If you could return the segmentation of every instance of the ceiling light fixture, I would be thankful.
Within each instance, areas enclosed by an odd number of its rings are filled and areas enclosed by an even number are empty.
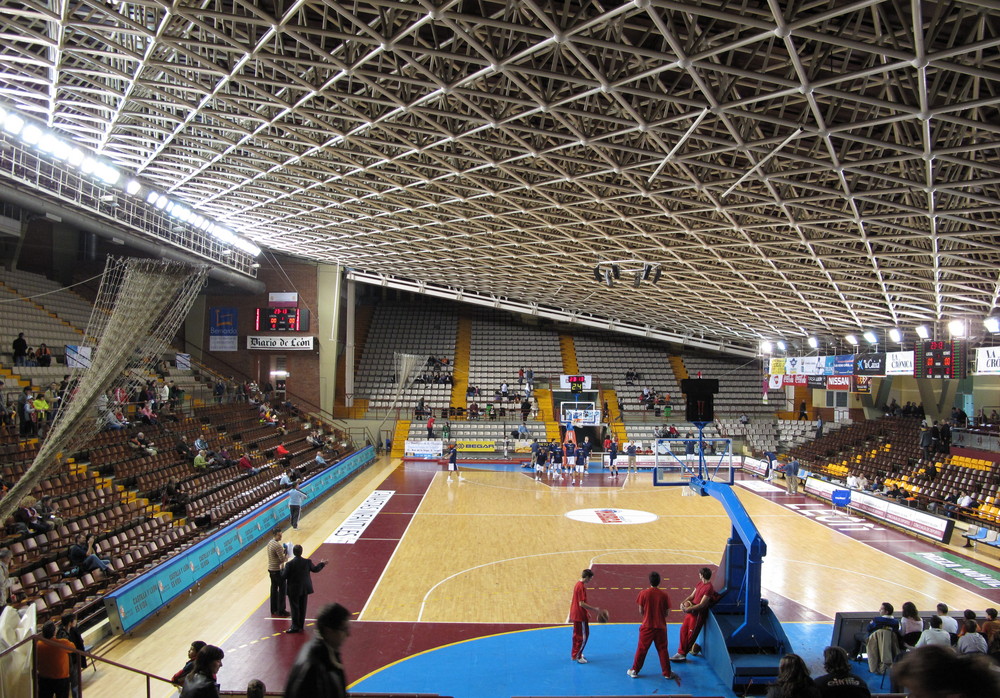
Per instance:
[[[920,339],[925,340],[930,338],[930,332],[929,328],[925,325],[920,325],[915,327],[915,331]]]

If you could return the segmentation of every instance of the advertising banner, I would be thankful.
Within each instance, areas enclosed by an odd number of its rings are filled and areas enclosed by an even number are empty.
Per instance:
[[[229,352],[238,351],[238,309],[233,307],[209,307],[209,351],[224,351]]]
[[[863,394],[871,394],[871,376],[852,376],[852,383],[851,392]]]
[[[914,351],[900,351],[898,352],[888,352],[886,355],[886,375],[895,375],[914,376]]]
[[[800,373],[810,376],[817,375],[819,372],[819,357],[813,356],[801,357]]]
[[[440,439],[422,440],[414,440],[406,439],[404,446],[404,453],[420,457],[434,457],[441,456],[443,452],[443,443]]]
[[[975,373],[980,374],[995,375],[1000,374],[1000,347],[981,347],[976,349]]]
[[[801,369],[802,361],[801,357],[787,357],[785,365],[785,374],[794,375],[801,373]]]
[[[65,359],[67,368],[89,368],[91,364],[91,354],[92,348],[88,346],[76,345],[65,345]]]
[[[859,376],[882,376],[886,375],[885,371],[886,365],[886,353],[868,353],[866,354],[857,354],[854,358],[854,375]]]
[[[846,376],[853,375],[854,369],[854,354],[849,355],[838,355],[834,357],[833,375],[840,376]]]
[[[178,370],[191,370],[191,355],[188,353],[177,353],[175,356],[175,365]]]
[[[822,375],[826,376],[835,375],[836,356],[822,356]]]
[[[835,390],[850,391],[852,386],[852,375],[845,375],[843,376],[831,376],[827,377],[827,390]]]
[[[772,358],[769,359],[769,373],[772,375],[785,375],[785,358]]]
[[[465,440],[459,439],[457,442],[457,450],[461,452],[491,452],[495,451],[495,442],[492,440]]]
[[[768,379],[768,388],[772,390],[777,390],[782,388],[784,383],[783,378],[784,380],[784,375],[771,374]]]
[[[601,422],[601,410],[584,410],[566,409],[564,406],[562,409],[563,420],[572,422],[574,426],[598,426]],[[563,402],[563,406],[567,404]]]
[[[314,337],[310,336],[247,336],[247,349],[256,350],[312,350]]]
[[[807,383],[808,387],[816,389],[825,389],[827,386],[827,376],[808,376],[808,381]]]

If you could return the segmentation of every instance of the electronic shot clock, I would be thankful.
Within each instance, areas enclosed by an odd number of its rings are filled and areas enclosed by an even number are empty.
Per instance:
[[[915,373],[918,377],[927,378],[939,378],[962,379],[967,377],[968,367],[968,344],[966,339],[953,339],[949,340],[928,340],[921,342],[917,359],[917,369]]]
[[[257,308],[255,316],[255,331],[279,331],[302,332],[309,330],[309,310],[296,308]]]

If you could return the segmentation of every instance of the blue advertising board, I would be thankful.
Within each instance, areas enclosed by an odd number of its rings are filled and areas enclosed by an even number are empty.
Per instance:
[[[226,562],[265,538],[272,529],[287,522],[287,493],[283,493],[193,546],[149,570],[106,596],[104,601],[113,632],[118,635],[130,631],[219,568]],[[308,507],[318,502],[337,485],[372,462],[375,456],[374,448],[368,447],[347,457],[307,480],[299,487],[308,495],[304,507]]]

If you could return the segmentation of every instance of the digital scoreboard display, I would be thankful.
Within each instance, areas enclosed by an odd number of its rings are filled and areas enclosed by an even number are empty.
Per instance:
[[[560,385],[561,389],[570,391],[574,393],[579,393],[583,391],[592,389],[592,377],[588,375],[568,375],[564,374],[560,376]]]
[[[918,365],[916,375],[923,378],[939,378],[962,379],[967,377],[968,369],[968,344],[966,339],[953,339],[949,340],[926,340],[920,344]]]
[[[308,310],[297,308],[257,308],[255,318],[255,331],[285,331],[296,332],[309,331],[309,315]]]

